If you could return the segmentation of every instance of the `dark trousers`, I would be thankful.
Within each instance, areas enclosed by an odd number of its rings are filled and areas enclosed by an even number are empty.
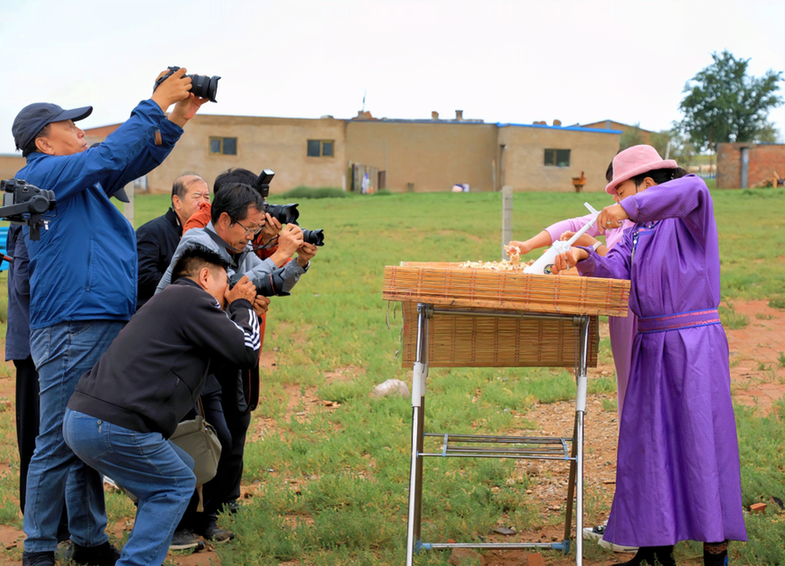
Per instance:
[[[251,415],[249,411],[242,411],[235,399],[228,396],[222,397],[223,412],[228,429],[231,435],[231,450],[226,479],[227,483],[223,503],[230,503],[240,498],[240,488],[243,472],[244,445],[251,420]]]
[[[16,370],[16,390],[15,394],[16,406],[16,420],[17,440],[20,458],[19,496],[21,509],[24,510],[25,502],[27,473],[29,464],[35,449],[35,442],[39,429],[39,392],[38,375],[31,357],[24,360],[13,360]]]
[[[15,396],[17,441],[20,459],[19,493],[20,507],[23,513],[25,508],[28,467],[35,449],[35,443],[39,430],[40,413],[39,408],[39,389],[38,374],[31,356],[23,360],[13,360],[16,371],[16,381]],[[69,539],[70,535],[68,530],[67,511],[64,507],[58,530],[57,537],[60,541]]]

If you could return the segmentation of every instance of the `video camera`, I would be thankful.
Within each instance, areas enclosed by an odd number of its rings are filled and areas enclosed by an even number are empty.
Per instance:
[[[269,204],[267,201],[270,183],[275,174],[271,169],[264,169],[260,174],[253,186],[262,196],[265,202],[264,211],[283,224],[293,224],[298,225],[299,211],[297,210],[298,204],[294,203],[283,205]],[[303,241],[316,246],[324,246],[324,234],[322,229],[316,230],[309,230],[303,229]]]
[[[49,220],[42,215],[48,212],[54,210],[56,206],[56,199],[53,191],[41,189],[32,185],[21,179],[0,180],[0,188],[3,194],[3,204],[0,208],[0,218],[16,224],[26,225],[30,227],[29,238],[37,241],[40,237],[40,228],[42,224],[47,230]]]

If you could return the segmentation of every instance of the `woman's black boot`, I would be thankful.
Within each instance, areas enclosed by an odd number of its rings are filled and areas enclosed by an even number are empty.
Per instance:
[[[629,561],[622,563],[616,566],[676,566],[673,556],[673,546],[660,546],[658,547],[640,547],[634,557]]]
[[[704,566],[726,566],[728,563],[727,553],[728,545],[728,541],[724,541],[719,543],[704,543]]]

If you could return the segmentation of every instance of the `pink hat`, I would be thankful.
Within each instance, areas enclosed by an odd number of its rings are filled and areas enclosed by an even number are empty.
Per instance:
[[[645,145],[637,145],[628,148],[617,154],[613,160],[612,164],[613,172],[613,179],[606,187],[606,193],[613,195],[616,194],[616,187],[622,183],[640,174],[661,169],[674,169],[679,168],[675,160],[663,160],[653,146]]]

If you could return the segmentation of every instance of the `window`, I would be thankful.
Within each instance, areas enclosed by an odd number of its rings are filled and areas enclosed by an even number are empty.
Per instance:
[[[570,165],[570,156],[571,150],[567,149],[544,149],[544,166],[569,167]]]
[[[209,141],[210,143],[210,153],[214,154],[237,155],[237,138],[231,138],[211,137]]]
[[[307,156],[312,157],[333,157],[334,147],[334,140],[307,140]]]

